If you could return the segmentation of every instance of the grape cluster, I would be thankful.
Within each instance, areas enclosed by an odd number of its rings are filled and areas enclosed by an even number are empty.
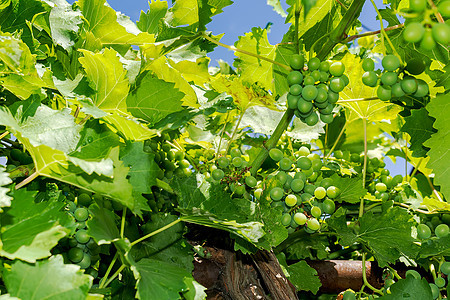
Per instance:
[[[384,70],[379,77],[374,70],[374,63],[372,59],[366,58],[363,62],[362,67],[365,72],[362,77],[362,82],[366,85],[372,87],[379,85],[377,89],[377,97],[383,101],[387,101],[393,98],[398,98],[406,95],[410,95],[414,97],[419,98],[426,96],[429,92],[429,88],[427,83],[421,79],[418,79],[413,76],[422,73],[425,68],[425,64],[420,59],[416,58],[409,60],[405,69],[401,69],[399,59],[394,55],[387,55],[382,60],[382,65]]]
[[[9,153],[8,158],[8,166],[7,170],[9,171],[21,165],[27,165],[33,163],[33,160],[31,156],[26,152],[20,150],[16,148],[12,148]]]
[[[339,98],[339,93],[348,85],[349,81],[348,77],[344,74],[345,68],[343,62],[337,62],[321,61],[316,57],[309,60],[307,66],[307,71],[304,70],[305,61],[303,55],[295,54],[290,61],[290,65],[293,70],[288,74],[287,79],[289,87],[289,92],[287,96],[287,107],[295,110],[295,115],[303,122],[310,126],[314,126],[319,120],[318,112],[322,121],[327,124],[333,122],[333,110]]]
[[[75,233],[72,237],[61,240],[59,250],[67,263],[71,263],[79,265],[82,269],[86,269],[86,272],[90,274],[95,278],[98,273],[97,269],[94,267],[100,259],[100,247],[87,232],[86,223],[90,216],[89,207],[95,202],[101,201],[103,205],[112,209],[112,205],[111,201],[104,200],[102,196],[94,195],[93,198],[89,192],[81,191],[76,191],[70,187],[68,186],[63,188],[63,194],[66,195],[67,203],[66,209],[69,214],[73,216],[76,222],[76,229]]]
[[[440,290],[445,290],[445,288],[448,283],[447,284],[448,277],[450,274],[450,262],[446,261],[444,261],[439,265],[437,277],[436,275],[433,283],[429,283],[429,284],[432,294],[433,299],[438,299],[440,295]],[[416,279],[422,279],[420,273],[415,270],[410,269],[406,271],[405,276],[406,277],[411,276]],[[444,278],[447,277],[447,280]]]
[[[421,223],[417,226],[417,237],[422,240],[426,240],[432,238],[432,230],[434,230],[434,235],[438,238],[446,238],[449,234],[449,227],[447,223],[450,223],[450,214],[445,214],[440,217],[438,216],[434,216],[429,219],[425,217],[423,218]]]
[[[267,194],[268,199],[273,207],[281,206],[285,210],[281,218],[281,223],[288,228],[288,232],[293,232],[300,226],[304,226],[307,232],[312,233],[320,229],[321,225],[319,219],[325,214],[332,214],[335,210],[335,205],[334,200],[339,194],[339,189],[333,185],[333,180],[325,176],[321,171],[323,164],[321,158],[316,154],[310,153],[310,149],[303,145],[296,153],[295,157],[285,156],[280,149],[274,148],[269,151],[269,155],[274,161],[278,162],[279,169],[273,178],[277,185],[270,189]],[[255,198],[260,199],[262,192],[262,188],[255,190]]]
[[[230,151],[230,155],[226,155],[220,156],[217,160],[216,165],[213,165],[211,169],[211,178],[213,181],[228,185],[229,190],[237,197],[243,197],[251,200],[251,195],[247,190],[253,189],[257,184],[257,179],[249,173],[250,166],[242,153],[238,148],[235,148]]]
[[[445,46],[448,46],[450,39],[450,25],[446,23],[438,23],[432,20],[432,15],[434,14],[433,9],[429,8],[428,9],[427,0],[410,0],[410,4],[409,9],[415,18],[411,22],[407,23],[403,32],[403,37],[407,42],[416,43],[420,43],[420,47],[426,50],[432,50],[436,47],[436,43],[439,43]],[[445,18],[450,18],[450,0],[440,1],[438,8],[438,12]]]

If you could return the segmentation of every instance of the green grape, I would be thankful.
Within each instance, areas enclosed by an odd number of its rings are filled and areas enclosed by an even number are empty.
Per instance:
[[[317,171],[316,172],[320,171],[323,165],[321,160],[319,159],[321,158],[314,158],[312,161],[312,167],[313,171]]]
[[[287,213],[283,214],[281,218],[281,222],[283,226],[289,226],[289,223],[290,225],[292,218],[291,220],[291,215]]]
[[[380,100],[385,101],[386,101],[390,100],[392,96],[392,92],[390,87],[379,86],[377,90],[377,96]]]
[[[223,156],[221,157],[219,157],[217,162],[219,167],[224,169],[228,167],[230,163],[229,159],[227,157]]]
[[[320,79],[319,79],[321,83],[327,82],[329,78],[329,74],[326,72],[320,72]]]
[[[314,106],[318,108],[318,109],[322,109],[328,107],[329,102],[326,99],[325,101],[321,103],[316,101],[314,101]]]
[[[344,82],[344,83],[346,87],[349,83],[350,82],[348,76],[344,74],[341,76],[339,77],[342,78]]]
[[[240,185],[236,185],[234,190],[234,194],[235,193],[238,195],[243,195],[245,192],[245,186],[243,185],[238,184]]]
[[[423,49],[428,50],[430,51],[434,49],[436,45],[436,43],[433,37],[432,33],[432,29],[428,28],[426,28],[420,44],[420,47]]]
[[[417,89],[413,96],[418,97],[423,97],[427,95],[429,91],[429,89],[428,85],[424,80],[420,79],[418,79],[417,82]]]
[[[448,45],[450,41],[450,25],[449,25],[445,23],[434,23],[433,27],[432,28],[432,35],[435,41],[444,45]]]
[[[323,89],[318,89],[318,90],[317,94],[315,98],[315,102],[322,103],[326,101],[327,101],[328,95],[327,91]]]
[[[301,96],[295,96],[291,94],[288,94],[287,99],[287,104],[288,108],[293,109],[297,109],[298,105],[298,101],[302,99]]]
[[[400,82],[396,82],[391,88],[391,91],[392,97],[401,97],[405,95],[405,93],[401,87],[401,86]]]
[[[313,172],[308,178],[309,181],[311,182],[315,182],[317,179],[319,175],[319,173],[317,172]]]
[[[377,74],[373,71],[367,71],[363,74],[362,79],[362,81],[366,86],[375,87],[377,83],[378,79],[378,78]]]
[[[333,182],[334,181],[330,178],[328,177],[323,179],[322,179],[320,183],[320,186],[324,187],[326,189],[331,186],[332,186]]]
[[[401,175],[395,175],[392,180],[393,187],[394,186],[395,186],[400,183],[402,183],[403,179],[403,176]]]
[[[441,288],[445,287],[446,283],[446,282],[445,278],[444,278],[440,276],[436,278],[434,284],[435,282],[435,285],[439,288]]]
[[[91,254],[92,253],[96,251],[100,252],[101,249],[100,248],[98,244],[91,238],[90,238],[88,242],[86,244],[87,248],[91,250]]]
[[[326,214],[332,214],[335,210],[335,204],[333,200],[326,198],[328,199],[325,199],[322,206],[323,210]]]
[[[326,189],[323,187],[317,187],[314,191],[314,196],[318,199],[322,199],[326,197],[327,193],[326,194]]]
[[[280,149],[276,148],[272,148],[269,152],[269,156],[275,161],[277,162],[281,160],[283,157],[283,153]]]
[[[389,200],[389,194],[385,192],[381,193],[380,192],[380,196],[379,198],[384,202],[388,200]]]
[[[309,75],[307,76],[306,76],[303,82],[303,84],[304,86],[313,85],[315,84],[315,80],[314,77],[313,77]]]
[[[307,85],[309,86],[305,86],[302,91],[302,95],[303,99],[308,100],[306,101],[311,101],[315,99],[318,93],[318,91],[316,87],[312,85]]]
[[[329,115],[333,113],[333,110],[335,106],[334,105],[329,103],[325,108],[323,108],[319,109],[319,112],[324,115]]]
[[[288,85],[291,86],[295,84],[301,84],[303,80],[303,76],[301,72],[297,71],[292,71],[288,74],[287,79]]]
[[[294,214],[293,218],[295,223],[297,223],[299,225],[303,225],[307,222],[307,218],[305,214],[300,212],[298,212]]]
[[[438,287],[434,284],[433,283],[429,283],[429,285],[431,289],[433,299],[437,299],[439,297],[440,293],[439,291],[439,287]]]
[[[449,234],[449,226],[446,224],[439,224],[435,229],[435,235],[439,238],[444,238],[448,236]]]
[[[419,224],[417,227],[417,235],[419,239],[427,239],[431,237],[431,231],[429,227],[425,224]]]
[[[382,60],[382,64],[383,68],[387,71],[393,71],[399,68],[400,66],[400,60],[394,55],[386,55]]]
[[[321,61],[320,63],[320,60],[316,57],[314,57],[310,59],[308,63],[308,68],[311,72],[312,71],[319,69]]]
[[[342,91],[345,87],[346,85],[344,79],[340,77],[335,77],[330,80],[330,84],[329,86],[332,91],[338,93]]]
[[[76,240],[81,244],[85,244],[89,241],[90,237],[87,232],[86,230],[78,230],[75,235]]]
[[[237,157],[241,157],[242,153],[241,152],[238,148],[234,148],[230,150],[230,154],[232,158]]]
[[[83,207],[79,208],[77,208],[74,213],[75,219],[80,222],[86,221],[88,218],[89,214],[87,209]]]
[[[250,175],[245,178],[245,182],[247,186],[249,186],[251,188],[255,187],[257,185],[257,181],[256,178]]]
[[[292,194],[288,194],[290,195],[286,196],[285,200],[285,204],[290,207],[292,207],[296,205],[297,203],[297,196],[296,196]]]
[[[378,183],[377,183],[375,187],[377,191],[381,193],[386,191],[387,189],[387,187],[385,183],[380,182]]]
[[[297,193],[303,190],[304,186],[304,181],[301,179],[293,179],[290,185],[292,191],[297,192]]]
[[[292,167],[292,162],[289,158],[285,157],[283,158],[279,161],[279,165],[282,170],[287,171],[291,169]]]
[[[416,57],[409,59],[407,62],[406,69],[410,74],[414,75],[418,75],[424,72],[426,67],[425,63],[423,59],[418,57]]]
[[[318,115],[314,112],[312,114],[305,118],[305,122],[308,126],[312,126],[316,125],[319,119]]]
[[[77,247],[73,247],[75,248],[71,248],[68,253],[68,257],[73,263],[77,263],[81,261],[83,259],[84,255],[84,253],[82,249]]]
[[[381,77],[381,82],[385,85],[391,86],[395,84],[397,81],[397,73],[395,72],[384,72]]]
[[[345,70],[345,65],[341,62],[338,61],[333,63],[330,66],[329,71],[331,75],[338,77],[338,76],[342,76]]]
[[[307,226],[310,230],[315,231],[316,231],[320,228],[320,224],[319,222],[316,218],[312,218],[307,220]]]
[[[306,170],[311,169],[312,165],[312,161],[307,157],[303,156],[299,158],[296,163],[298,168],[303,169],[301,170]]]
[[[333,186],[329,186],[327,189],[327,196],[332,199],[336,198],[337,197],[339,193],[339,189],[337,187]]]
[[[450,276],[450,262],[446,262],[448,261],[445,262],[441,265],[440,270],[441,272],[448,276]]]
[[[295,84],[290,87],[289,92],[291,95],[298,96],[301,94],[302,94],[302,89],[301,85],[297,84]]]
[[[260,188],[259,188],[255,190],[254,193],[255,198],[259,200],[262,194],[263,190]]]
[[[309,193],[303,192],[305,193],[301,194],[301,200],[304,202],[308,202],[314,197]]]
[[[321,113],[320,118],[323,123],[329,124],[333,122],[334,118],[332,114],[322,114]]]
[[[285,184],[286,183],[288,179],[288,174],[287,176],[286,172],[282,171],[278,171],[277,175],[276,176],[277,180],[282,184]]]
[[[319,70],[323,72],[329,72],[330,64],[328,61],[322,61],[320,64]]]
[[[321,216],[322,212],[320,208],[321,207],[316,206],[312,206],[311,211],[311,215],[316,218],[319,218]]]
[[[184,152],[180,150],[181,151],[176,151],[174,157],[175,160],[179,162],[183,160],[184,158],[185,160],[185,154]],[[214,153],[214,152],[215,151],[211,152]]]
[[[295,54],[291,56],[290,60],[290,64],[291,68],[295,70],[299,70],[303,69],[304,63],[305,61],[303,56],[298,54]]]
[[[406,77],[400,83],[403,90],[406,94],[412,94],[416,92],[417,90],[417,85],[418,87],[417,81],[415,78],[411,77]]]
[[[407,270],[405,274],[405,278],[409,276],[411,276],[415,278],[416,279],[421,279],[421,275],[416,271],[411,269],[409,270]]]
[[[91,264],[91,257],[88,255],[90,254],[84,253],[83,257],[81,261],[77,263],[82,269],[87,269]]]
[[[312,194],[313,195],[316,188],[317,187],[313,184],[306,184],[304,188],[304,192],[311,195],[312,198]]]
[[[211,172],[211,176],[214,180],[218,181],[222,179],[223,178],[225,174],[223,170],[221,169],[216,169]]]
[[[441,1],[438,6],[438,9],[441,14],[444,18],[449,18],[450,16],[450,1],[446,0],[445,1]]]
[[[314,79],[315,81],[319,81],[321,77],[321,72],[318,70],[314,70],[311,74],[311,75]]]
[[[297,152],[298,155],[301,156],[308,156],[310,153],[311,155],[310,150],[310,149],[304,146],[301,146]]]
[[[337,102],[339,99],[339,94],[334,92],[330,90],[328,92],[328,96],[327,98],[329,103],[333,104]]]
[[[426,9],[427,5],[427,1],[425,0],[411,0],[409,1],[410,5],[410,9],[416,12],[422,12]]]
[[[338,159],[342,159],[344,156],[343,152],[341,150],[338,150],[334,151],[334,157]]]
[[[302,99],[300,99],[297,104],[297,108],[300,113],[305,114],[310,113],[312,111],[313,105],[311,102],[305,101]]]
[[[284,190],[282,188],[278,187],[275,187],[271,189],[270,194],[271,199],[275,200],[273,201],[278,201],[282,199],[284,195]]]
[[[345,291],[345,294],[344,292],[342,300],[356,300],[356,298],[355,294],[351,291]]]
[[[362,67],[365,72],[370,71],[374,71],[375,66],[374,61],[370,58],[365,58],[362,63]]]
[[[232,159],[232,163],[234,167],[239,168],[243,166],[244,162],[244,160],[240,157],[235,157]]]
[[[304,182],[306,182],[307,177],[306,176],[303,172],[296,172],[293,179],[299,179],[303,181]]]

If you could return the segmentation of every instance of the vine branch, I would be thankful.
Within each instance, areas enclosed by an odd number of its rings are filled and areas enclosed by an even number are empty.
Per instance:
[[[377,35],[377,34],[381,33],[381,30],[377,30],[375,31],[371,31],[363,33],[350,36],[341,42],[343,43],[347,43],[359,38],[373,35]],[[383,30],[386,31],[384,32],[393,30],[404,27],[404,23],[400,24],[388,27]]]
[[[433,1],[434,0],[428,0],[428,2],[433,11],[433,12],[437,19],[439,23],[445,23],[445,21],[442,16],[438,10],[438,9]]]

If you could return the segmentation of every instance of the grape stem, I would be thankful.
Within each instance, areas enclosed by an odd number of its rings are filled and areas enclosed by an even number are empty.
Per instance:
[[[443,200],[435,188],[432,182],[431,183],[431,179],[427,176],[426,177],[428,182],[433,192],[439,201],[443,202]]]
[[[343,103],[353,102],[368,101],[380,99],[377,97],[368,97],[366,98],[359,98],[351,99],[341,100],[337,101],[338,104]]]
[[[362,248],[362,245],[360,244],[355,244],[346,248],[338,250],[329,254],[327,258],[327,259],[331,260],[336,259],[346,254],[353,252]]]
[[[16,190],[21,188],[22,187],[26,185],[32,181],[39,176],[39,172],[35,171],[35,172],[31,174],[31,175],[15,186],[15,188]]]
[[[414,169],[413,171],[409,177],[408,183],[409,182],[410,184],[413,177],[414,177],[422,163],[424,159],[424,157],[421,157],[417,165]]]
[[[332,147],[328,153],[325,157],[324,159],[328,159],[329,157],[336,147],[340,139],[345,131],[346,128],[348,124],[348,122],[346,122],[341,130],[341,131],[338,136]]]
[[[288,66],[279,62],[277,62],[271,59],[265,57],[245,50],[239,49],[233,46],[227,45],[216,40],[212,38],[205,33],[204,32],[201,36],[211,42],[235,52],[242,53],[271,63],[279,66],[287,70],[287,71],[291,71],[291,68]]]
[[[433,1],[434,0],[428,0],[428,2],[433,11],[433,12],[437,19],[439,23],[445,23],[445,22],[442,16],[438,10],[438,9]]]
[[[77,104],[76,109],[74,113],[74,116],[72,116],[76,119],[78,117],[80,110],[80,105],[79,107]]]
[[[343,4],[340,0],[336,0],[336,1],[340,6],[341,4],[341,6],[346,12],[348,9],[348,7]]]
[[[367,164],[367,120],[366,118],[362,118],[363,122],[364,140],[364,153],[363,172],[363,178],[362,183],[364,189],[365,187],[366,182]],[[364,213],[364,198],[362,198],[360,203],[359,216],[360,217],[362,217]]]
[[[399,275],[395,269],[388,265],[387,268],[388,266],[388,268],[392,273],[397,280],[401,280],[402,279]]]
[[[127,208],[125,207],[124,206],[122,215],[121,224],[120,235],[122,239],[124,238],[124,234],[125,224],[126,214]]]
[[[299,27],[299,19],[301,11],[300,1],[297,1],[296,4],[294,17],[294,43],[296,54],[300,53],[299,52],[299,39],[298,35]]]
[[[111,277],[104,285],[103,288],[108,286],[120,273],[126,266],[127,265],[121,265],[119,268]]]
[[[239,126],[241,122],[246,110],[243,110],[241,113],[235,128],[229,141],[228,142],[226,151],[227,155],[231,147],[231,145],[236,135],[239,128]]]
[[[10,134],[9,131],[6,131],[0,135],[0,140],[4,138],[5,137]]]
[[[376,293],[381,294],[379,295],[384,295],[382,291],[378,289],[377,289],[370,284],[367,279],[366,268],[366,264],[365,266],[366,260],[366,254],[364,251],[362,254],[362,266],[363,284],[364,282],[363,286],[366,286]]]
[[[387,41],[393,52],[398,58],[401,64],[403,64],[402,58],[401,57],[398,53],[396,49],[393,45],[384,28],[383,21],[383,19],[380,12],[377,7],[374,1],[375,0],[370,0],[373,6],[376,11],[380,22],[381,34],[381,41],[383,49],[386,49],[384,43],[384,38]]]
[[[118,258],[118,253],[117,251],[111,262],[107,270],[100,283],[99,284],[99,288],[103,288],[106,280],[110,273],[114,265]]]
[[[221,133],[218,147],[216,153],[216,157],[218,157],[218,153],[219,154],[222,142],[224,133],[225,133],[228,120],[229,116],[229,111],[227,111],[227,113],[223,128],[222,132]]]
[[[355,35],[350,36],[345,39],[342,43],[347,43],[359,38],[368,36],[380,34],[381,30],[377,30],[375,31],[371,31]],[[389,31],[404,27],[404,23],[388,27],[383,30],[385,31]]]
[[[130,244],[131,247],[142,241],[167,229],[173,226],[182,221],[181,217],[180,219],[179,217],[178,219],[148,234],[134,241]]]

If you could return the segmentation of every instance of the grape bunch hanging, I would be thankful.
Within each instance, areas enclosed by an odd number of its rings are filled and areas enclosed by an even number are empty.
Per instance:
[[[292,70],[287,77],[287,82],[289,86],[289,92],[287,96],[287,104],[288,108],[293,109],[296,116],[303,122],[310,126],[317,124],[319,120],[319,115],[321,121],[328,124],[333,121],[333,110],[339,98],[339,93],[348,85],[349,81],[348,77],[344,74],[345,68],[343,62],[337,62],[321,61],[316,57],[311,58],[308,62],[306,71],[305,68],[305,61],[302,55],[296,54],[291,57],[290,64]]]

